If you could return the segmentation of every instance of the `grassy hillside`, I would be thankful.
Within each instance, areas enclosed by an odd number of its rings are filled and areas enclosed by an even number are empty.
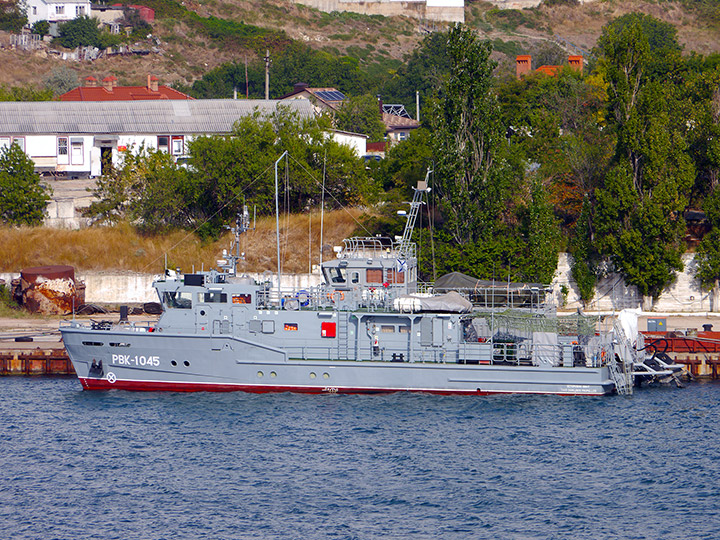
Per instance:
[[[231,240],[229,233],[213,243],[202,243],[191,233],[180,231],[165,235],[153,236],[140,236],[131,226],[99,227],[80,230],[66,230],[38,228],[0,228],[0,272],[18,272],[24,268],[47,265],[71,265],[78,271],[109,271],[126,270],[144,273],[162,273],[166,254],[170,268],[179,267],[186,272],[196,269],[214,267],[224,248],[229,248]],[[311,264],[318,264],[320,249],[320,213],[315,212],[309,215],[295,215],[281,218],[281,256],[284,271],[296,273],[308,272]],[[252,272],[277,271],[277,249],[274,217],[258,219],[256,230],[248,232],[242,237],[241,250],[246,253],[246,262],[240,269]],[[338,245],[356,229],[361,210],[340,210],[326,213],[323,234],[324,258],[334,257],[332,246]]]
[[[156,74],[164,84],[178,83],[188,85],[213,68],[226,62],[258,61],[266,45],[281,45],[278,41],[294,40],[336,55],[347,55],[357,59],[363,67],[377,76],[390,77],[405,55],[415,47],[429,29],[417,20],[403,17],[364,16],[351,13],[326,13],[284,0],[193,0],[181,3],[170,0],[150,0],[143,3],[156,9],[156,20],[153,33],[161,39],[161,53],[144,56],[119,56],[81,63],[64,61],[53,55],[1,49],[0,59],[6,67],[0,74],[0,85],[42,85],[47,74],[56,66],[70,66],[80,77],[116,75],[122,84],[144,84],[148,73]],[[612,0],[573,5],[573,0],[551,0],[537,8],[521,10],[498,10],[489,3],[466,0],[466,19],[468,24],[494,43],[503,68],[510,71],[515,54],[528,52],[550,58],[593,47],[603,25],[613,18],[632,11],[647,13],[676,25],[685,50],[706,54],[720,51],[720,33],[713,2],[622,1]],[[249,30],[247,24],[263,28],[273,33],[267,41],[236,38]]]

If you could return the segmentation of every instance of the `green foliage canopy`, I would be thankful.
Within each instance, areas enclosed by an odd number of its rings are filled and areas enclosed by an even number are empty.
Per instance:
[[[59,26],[59,34],[58,41],[63,47],[70,48],[75,48],[81,46],[89,46],[98,47],[100,44],[100,30],[98,25],[99,21],[97,19],[86,16],[81,16],[64,23]]]
[[[99,221],[111,223],[128,220],[136,224],[140,230],[148,232],[159,232],[172,228],[192,226],[193,222],[191,211],[192,198],[188,191],[188,175],[187,170],[177,165],[171,155],[165,152],[140,146],[135,152],[132,148],[123,152],[121,163],[110,172],[98,179],[94,193],[97,200],[90,205],[87,213]]]
[[[42,36],[48,35],[50,27],[48,21],[44,20],[40,20],[35,22],[32,26],[32,33]]]
[[[385,127],[380,112],[377,97],[367,94],[348,98],[342,105],[335,115],[335,124],[337,129],[345,131],[367,135],[370,141],[383,141],[385,133]]]
[[[605,185],[596,192],[598,202],[595,217],[597,245],[601,252],[608,256],[625,277],[627,282],[637,286],[641,294],[656,297],[674,278],[675,271],[682,269],[681,253],[685,250],[681,240],[686,228],[682,216],[695,176],[695,168],[687,152],[687,144],[683,127],[684,119],[677,114],[680,110],[677,86],[668,84],[659,77],[655,67],[663,62],[656,52],[663,51],[668,58],[678,52],[665,32],[660,40],[655,30],[663,25],[652,24],[644,15],[636,20],[606,27],[599,41],[603,55],[599,65],[608,83],[609,93],[608,99],[609,117],[617,137],[615,156],[612,166],[605,179]],[[651,38],[658,48],[652,53]]]
[[[20,1],[12,0],[2,0],[0,3],[0,30],[8,32],[18,33],[27,24],[28,20],[25,12],[21,7]]]
[[[0,194],[0,220],[5,223],[16,225],[38,225],[42,223],[44,217],[46,205],[50,199],[49,188],[42,184],[40,178],[34,171],[34,163],[20,148],[17,144],[13,144],[0,150]]]
[[[469,30],[457,25],[448,33],[447,46],[451,62],[450,74],[433,104],[431,113],[432,141],[436,162],[436,186],[440,207],[445,218],[445,227],[457,244],[470,244],[491,238],[497,233],[504,204],[509,192],[512,174],[504,155],[505,138],[498,103],[492,88],[492,73],[496,63],[490,59],[491,47],[487,42],[482,42]]]

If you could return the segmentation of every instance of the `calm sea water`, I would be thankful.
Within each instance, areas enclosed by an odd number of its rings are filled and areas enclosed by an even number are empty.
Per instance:
[[[76,379],[0,378],[0,539],[119,539],[430,538],[715,539],[720,537],[720,385],[695,383],[684,389],[645,389],[630,398],[527,396],[449,397],[398,394],[373,396],[134,393],[119,392],[84,393]]]

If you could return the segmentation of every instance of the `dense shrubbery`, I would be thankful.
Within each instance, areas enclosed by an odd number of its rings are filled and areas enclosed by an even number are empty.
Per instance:
[[[40,178],[34,171],[34,163],[20,148],[17,144],[13,144],[0,150],[0,194],[0,222],[13,225],[36,225],[41,224],[44,217],[45,208],[49,200],[48,189],[40,182]]]
[[[26,15],[19,2],[12,0],[0,0],[0,30],[10,32],[20,32],[23,26],[27,24],[28,20]]]

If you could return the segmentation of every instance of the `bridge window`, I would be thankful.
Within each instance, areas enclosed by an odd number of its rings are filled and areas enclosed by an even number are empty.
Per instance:
[[[334,268],[325,268],[327,282],[333,284],[342,283],[346,283],[347,279],[347,271],[343,268],[336,267]]]
[[[207,292],[205,293],[198,293],[198,301],[206,303],[227,303],[227,294],[219,292]]]
[[[249,294],[235,294],[237,295],[232,295],[232,303],[235,304],[251,304],[251,295]]]
[[[163,302],[168,308],[191,309],[192,307],[192,293],[188,292],[163,292]]]

